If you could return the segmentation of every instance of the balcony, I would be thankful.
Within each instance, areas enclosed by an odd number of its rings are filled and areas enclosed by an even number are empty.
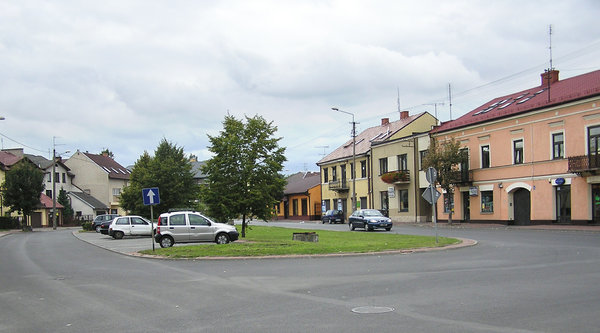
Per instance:
[[[593,154],[577,156],[569,157],[568,160],[568,171],[576,174],[583,175],[593,175],[600,174],[600,154],[594,152]]]
[[[340,180],[330,181],[329,184],[329,189],[338,192],[344,192],[349,190],[349,185],[347,181],[348,180],[342,179],[344,180]]]
[[[381,175],[381,180],[386,183],[391,184],[399,184],[410,183],[410,171],[408,170],[397,170],[399,171],[395,171],[387,172]]]
[[[453,179],[456,179],[452,182],[456,185],[471,185],[473,181],[472,171],[467,168],[463,168],[463,169],[456,171],[455,172]]]

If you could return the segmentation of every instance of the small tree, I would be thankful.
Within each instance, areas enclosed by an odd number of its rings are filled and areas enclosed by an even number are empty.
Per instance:
[[[22,230],[26,229],[28,219],[31,214],[40,204],[40,196],[45,187],[43,182],[44,178],[43,172],[38,168],[27,160],[23,160],[6,172],[5,180],[3,184],[4,191],[2,195],[4,203],[9,208],[11,212],[17,212],[25,217],[22,226]]]
[[[69,199],[66,191],[62,188],[61,188],[59,192],[59,194],[57,198],[57,202],[61,204],[64,208],[63,209],[63,218],[67,220],[68,221],[72,221],[74,213]]]
[[[437,181],[442,189],[444,189],[453,202],[455,184],[461,180],[461,173],[460,166],[465,163],[468,157],[460,150],[460,143],[453,138],[441,143],[434,139],[433,138],[427,154],[423,162],[424,169],[431,167],[434,167],[437,171]],[[452,217],[453,211],[452,207],[449,207],[449,224],[452,224]]]
[[[248,218],[256,217],[266,221],[272,217],[274,205],[282,198],[285,184],[285,177],[280,173],[286,159],[284,155],[285,148],[279,147],[280,138],[273,137],[277,128],[260,116],[246,117],[244,122],[228,115],[223,122],[223,129],[218,136],[209,136],[210,144],[209,149],[215,156],[207,161],[202,170],[207,175],[208,181],[206,186],[202,188],[202,198],[208,209],[210,215],[222,221],[242,216],[242,237],[245,237]]]
[[[112,151],[111,152],[108,148],[104,148],[101,152],[100,155],[104,155],[105,154],[109,157],[114,159],[114,155]]]

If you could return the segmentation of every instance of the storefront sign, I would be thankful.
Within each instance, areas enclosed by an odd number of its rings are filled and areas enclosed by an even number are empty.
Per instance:
[[[469,189],[469,195],[472,196],[478,196],[478,188],[473,186],[472,185]]]

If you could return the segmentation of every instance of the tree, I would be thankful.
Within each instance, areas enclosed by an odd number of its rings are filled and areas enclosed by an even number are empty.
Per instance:
[[[142,189],[154,187],[159,187],[160,202],[153,210],[159,214],[171,208],[193,208],[199,198],[199,187],[194,178],[191,165],[185,155],[183,149],[163,139],[155,150],[153,157],[146,152],[137,160],[132,170],[128,186],[123,188],[120,199],[122,207],[134,214],[150,217],[150,209],[143,204]]]
[[[66,191],[62,188],[61,188],[59,192],[59,194],[57,198],[57,202],[63,205],[63,216],[66,220],[71,221],[73,218],[74,212],[72,208],[71,204]]]
[[[3,185],[4,191],[2,195],[4,204],[9,208],[11,212],[17,212],[25,217],[22,225],[24,231],[27,225],[28,218],[40,204],[40,196],[45,187],[44,184],[44,175],[42,171],[34,165],[26,160],[22,161],[14,165],[14,167],[7,171]]]
[[[107,148],[105,148],[101,151],[100,155],[105,155],[109,157],[114,159],[114,155],[112,151],[111,151]]]
[[[284,153],[285,149],[279,146],[280,138],[273,137],[278,128],[260,116],[245,117],[245,123],[228,114],[223,121],[223,129],[218,136],[209,136],[210,143],[209,150],[215,155],[206,162],[202,169],[207,176],[207,185],[202,188],[202,199],[208,210],[208,214],[222,221],[242,216],[242,237],[245,237],[248,218],[256,217],[266,221],[273,215],[273,207],[283,196],[283,190],[286,182],[284,176],[280,173],[286,160]]]
[[[448,207],[449,213],[449,224],[452,224],[454,188],[456,183],[462,180],[460,166],[466,163],[467,157],[461,150],[459,142],[453,138],[441,143],[433,138],[427,154],[423,162],[424,169],[434,167],[437,171],[437,181],[441,188],[445,190],[450,201],[447,204],[451,206]]]

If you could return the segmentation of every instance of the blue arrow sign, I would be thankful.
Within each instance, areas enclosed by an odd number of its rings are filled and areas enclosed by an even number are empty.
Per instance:
[[[156,186],[155,188],[146,188],[142,190],[143,200],[144,205],[156,205],[160,203],[159,190]]]

